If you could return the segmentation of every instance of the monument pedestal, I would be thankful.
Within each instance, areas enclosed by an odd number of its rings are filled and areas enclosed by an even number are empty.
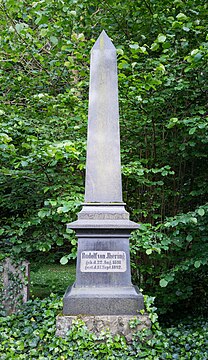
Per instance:
[[[57,317],[57,330],[56,335],[64,337],[74,322],[79,319],[83,320],[89,331],[99,335],[101,331],[109,331],[113,335],[119,334],[125,336],[127,341],[131,341],[133,333],[146,328],[150,328],[151,323],[147,314],[141,314],[139,311],[144,309],[143,295],[139,292],[138,288],[132,285],[131,280],[130,264],[129,241],[130,232],[134,229],[138,228],[139,225],[129,220],[129,215],[126,211],[123,203],[117,204],[109,204],[98,203],[94,204],[84,204],[83,208],[78,215],[78,220],[67,226],[75,230],[78,238],[78,247],[76,277],[76,281],[74,285],[68,288],[64,296],[63,303],[63,315]],[[130,326],[131,320],[135,323],[134,327]]]
[[[129,237],[132,230],[138,228],[139,225],[129,220],[129,215],[124,208],[124,204],[84,204],[83,208],[78,216],[78,220],[68,225],[71,228],[75,230],[78,238],[78,250],[77,259],[76,280],[75,284],[67,289],[64,299],[63,315],[78,315],[82,314],[87,315],[138,315],[140,310],[144,308],[143,296],[136,287],[131,284],[130,260],[129,247]]]

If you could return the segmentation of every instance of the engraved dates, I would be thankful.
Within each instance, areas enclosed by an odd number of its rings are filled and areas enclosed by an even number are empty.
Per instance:
[[[81,272],[125,272],[126,270],[126,253],[123,251],[83,251],[81,254],[81,263],[80,268]]]

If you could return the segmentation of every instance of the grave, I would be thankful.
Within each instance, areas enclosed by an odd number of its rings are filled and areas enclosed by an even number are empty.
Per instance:
[[[78,240],[78,246],[76,276],[76,283],[67,289],[63,301],[63,315],[57,317],[57,335],[64,336],[70,327],[74,319],[81,317],[91,331],[98,332],[109,327],[112,334],[120,333],[128,337],[130,336],[129,319],[137,317],[139,325],[138,329],[151,326],[147,313],[142,315],[139,311],[144,309],[143,297],[138,288],[132,285],[131,278],[129,244],[130,233],[138,228],[138,224],[131,221],[122,198],[122,190],[120,152],[119,116],[118,97],[117,68],[116,50],[106,33],[102,31],[91,51],[89,99],[87,153],[85,189],[85,202],[78,216],[78,221],[68,224],[69,228],[75,230]]]
[[[13,261],[9,258],[6,258],[2,264],[2,269],[1,273],[2,279],[2,288],[1,295],[2,299],[1,310],[7,315],[13,313],[24,303],[28,301],[29,297],[29,285],[30,269],[30,265],[28,261],[23,261],[18,264]]]

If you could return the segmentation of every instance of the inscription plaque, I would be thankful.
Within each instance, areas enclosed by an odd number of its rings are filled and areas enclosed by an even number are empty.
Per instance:
[[[126,253],[123,251],[84,251],[82,252],[81,253],[81,263],[80,268],[81,272],[125,272],[126,270]]]

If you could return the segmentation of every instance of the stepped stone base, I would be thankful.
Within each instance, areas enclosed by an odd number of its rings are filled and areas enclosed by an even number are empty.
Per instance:
[[[57,316],[56,323],[56,336],[65,337],[67,332],[69,331],[74,322],[78,320],[82,320],[85,324],[90,332],[92,332],[96,335],[99,336],[102,331],[109,331],[113,336],[118,335],[122,335],[126,338],[127,342],[131,342],[133,334],[138,331],[142,331],[144,329],[149,329],[151,326],[151,322],[147,313],[141,315],[82,315],[72,316],[66,315],[60,316],[62,315]]]
[[[67,289],[63,302],[64,302],[63,313],[65,315],[77,315],[81,314],[96,315],[121,315],[121,308],[123,314],[132,316],[138,314],[140,309],[144,309],[144,305],[143,296],[136,287],[132,286],[124,287],[104,287],[106,288],[98,287],[87,287],[89,288],[82,287],[78,287],[72,286]]]

